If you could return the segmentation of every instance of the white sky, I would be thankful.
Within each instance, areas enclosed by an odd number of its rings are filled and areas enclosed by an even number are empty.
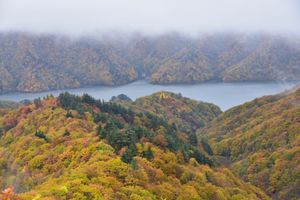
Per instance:
[[[106,32],[109,31],[124,31],[126,32],[137,31],[150,34],[155,33],[162,33],[170,31],[175,31],[187,33],[212,32],[219,31],[262,32],[300,34],[300,0],[0,0],[0,31],[31,31],[41,33],[61,33],[77,35],[84,33]]]

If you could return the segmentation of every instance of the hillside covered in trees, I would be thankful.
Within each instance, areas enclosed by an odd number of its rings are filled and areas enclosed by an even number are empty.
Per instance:
[[[31,92],[95,85],[116,85],[125,84],[138,79],[146,79],[155,84],[192,83],[197,83],[207,81],[256,81],[279,80],[300,80],[300,46],[299,39],[267,35],[218,34],[195,37],[188,37],[178,34],[169,34],[158,36],[151,36],[133,35],[126,37],[75,38],[52,35],[32,35],[24,33],[0,33],[0,93],[16,91]]]
[[[208,126],[197,133],[199,137],[207,137],[216,156],[219,156],[219,161],[224,163],[232,169],[235,174],[239,176],[244,180],[253,184],[262,189],[274,199],[282,200],[299,199],[300,195],[300,98],[300,88],[291,91],[273,96],[265,96],[231,109],[223,113]]]
[[[80,97],[65,93],[56,98],[52,96],[36,100],[20,107],[0,110],[0,180],[1,198],[23,199],[143,199],[252,199],[299,200],[300,175],[299,144],[300,118],[300,88],[280,94],[259,98],[222,113],[218,107],[212,104],[196,101],[168,92],[159,92],[133,101],[124,95],[120,95],[107,102],[96,100],[88,95]]]
[[[0,100],[0,109],[7,109],[16,108],[22,105],[20,104],[22,103],[19,103],[11,101],[6,101]]]
[[[177,116],[172,118],[167,107],[159,115],[154,111],[138,109],[138,105],[148,105],[151,98],[158,102],[157,94],[145,98],[145,103],[140,99],[131,106],[97,100],[87,95],[80,97],[64,93],[57,98],[50,96],[44,99],[37,99],[32,103],[16,109],[7,110],[0,115],[0,187],[4,191],[0,194],[0,198],[21,199],[77,199],[134,199],[213,199],[217,200],[230,199],[269,199],[262,190],[241,180],[228,169],[217,164],[207,148],[198,148],[204,144],[200,143],[193,144],[181,138],[180,133],[182,127],[177,125],[185,122],[183,117],[182,121],[175,120],[180,113],[191,112],[206,125],[218,115],[221,114],[219,109],[214,105],[193,101],[174,94],[168,93],[160,100],[172,102],[183,108],[176,113],[171,113]],[[196,106],[193,111],[188,111],[192,106]],[[193,123],[189,130],[193,130],[195,125]],[[168,105],[162,103],[161,108]]]
[[[184,97],[180,94],[175,94],[170,92],[162,91],[148,96],[143,97],[139,98],[133,102],[129,101],[120,100],[115,102],[120,104],[135,111],[145,113],[149,112],[159,116],[168,121],[168,123],[176,126],[178,133],[183,140],[188,141],[193,144],[197,143],[195,134],[197,129],[202,128],[209,124],[211,121],[221,114],[221,111],[219,107],[213,104],[209,103],[201,102]]]

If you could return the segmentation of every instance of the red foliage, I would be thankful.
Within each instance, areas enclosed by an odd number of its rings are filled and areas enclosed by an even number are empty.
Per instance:
[[[15,198],[13,198],[14,194],[13,187],[11,187],[11,186],[7,188],[1,192],[0,196],[0,200],[11,200]]]

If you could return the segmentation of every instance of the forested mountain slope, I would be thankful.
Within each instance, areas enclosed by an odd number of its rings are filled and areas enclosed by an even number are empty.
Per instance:
[[[195,144],[197,143],[195,134],[197,129],[201,128],[207,125],[214,119],[221,114],[220,108],[214,104],[202,102],[194,100],[184,97],[180,94],[175,94],[170,92],[163,91],[147,96],[139,98],[133,102],[131,101],[124,101],[120,100],[115,102],[130,108],[135,111],[147,113],[148,112],[152,113],[159,116],[168,121],[169,124],[175,125],[180,135],[184,140],[189,142]]]
[[[220,34],[201,36],[193,38],[177,34],[169,34],[158,36],[151,36],[133,35],[121,38],[107,37],[95,39],[87,37],[72,39],[66,37],[53,35],[34,35],[23,33],[0,33],[0,93],[13,91],[34,92],[54,89],[69,88],[92,85],[116,85],[125,84],[138,79],[148,79],[151,83],[160,84],[185,83],[196,83],[213,80],[224,81],[290,80],[300,80],[300,54],[299,39],[293,38],[265,35]]]
[[[265,190],[272,198],[281,200],[288,199],[298,199],[300,196],[300,104],[300,89],[296,89],[292,91],[272,96],[268,96],[256,99],[243,105],[231,109],[221,114],[207,129],[199,131],[199,136],[206,134],[213,148],[215,155],[219,155],[221,159],[227,158],[231,160],[231,167],[233,171],[245,180]]]
[[[22,105],[20,104],[22,103],[19,103],[11,101],[5,101],[1,100],[0,103],[0,109],[9,109],[16,108]]]
[[[96,100],[87,95],[79,97],[64,93],[57,98],[49,97],[43,100],[36,99],[33,103],[0,115],[0,127],[1,131],[0,140],[0,183],[1,189],[8,188],[0,194],[0,198],[23,199],[117,199],[221,199],[269,199],[260,189],[240,180],[227,169],[222,167],[214,167],[214,162],[206,154],[193,145],[181,139],[178,135],[177,128],[162,118],[152,113],[134,111],[115,103]]]
[[[109,48],[104,44],[99,41],[86,39],[76,40],[72,40],[64,37],[48,36],[37,36],[25,34],[0,34],[0,91],[18,91],[33,92],[54,89],[78,87],[84,85],[90,85],[103,84],[107,85],[124,84],[136,79],[137,75],[133,66],[125,60],[113,52],[113,49]]]

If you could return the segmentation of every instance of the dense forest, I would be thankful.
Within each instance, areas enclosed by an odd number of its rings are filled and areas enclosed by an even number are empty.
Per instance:
[[[6,101],[0,100],[0,109],[3,109],[16,108],[22,105],[20,104],[22,103],[19,103],[11,101]]]
[[[115,101],[106,102],[95,99],[86,94],[80,97],[65,93],[60,94],[57,98],[50,96],[40,99],[35,99],[33,102],[14,109],[7,109],[0,114],[0,187],[3,191],[0,195],[1,199],[36,199],[72,199],[76,200],[105,199],[179,199],[205,199],[209,200],[238,199],[249,200],[270,199],[263,190],[242,180],[227,168],[219,164],[209,143],[205,140],[199,140],[195,136],[191,141],[182,136],[182,132],[193,133],[195,129],[205,127],[217,117],[222,115],[220,110],[217,106],[184,98],[179,94],[160,92],[133,102],[123,95],[121,104]],[[193,116],[201,122],[187,124],[190,128],[183,127],[188,113]],[[159,104],[163,111],[158,112],[150,106]],[[168,108],[169,103],[180,108],[177,112]]]
[[[117,101],[115,100],[114,102],[118,103],[135,111],[147,113],[150,112],[163,118],[168,121],[168,123],[175,125],[181,138],[186,141],[192,144],[196,144],[196,130],[200,128],[204,127],[210,123],[216,117],[222,113],[219,107],[213,104],[209,103],[201,102],[184,97],[180,94],[175,94],[170,92],[162,91],[148,96],[139,98],[133,102],[121,100]]]
[[[190,83],[197,83],[207,81],[256,81],[279,80],[299,80],[300,74],[300,46],[299,39],[267,35],[218,34],[195,37],[189,37],[178,34],[169,34],[158,36],[150,36],[134,35],[126,37],[116,37],[110,36],[95,38],[70,38],[54,35],[32,35],[24,33],[0,33],[0,93],[15,91],[33,92],[93,85],[116,85],[125,84],[138,79],[146,79],[155,84]]]
[[[36,99],[31,103],[0,109],[0,191],[0,199],[14,199],[19,200],[36,199],[84,199],[192,199],[223,200],[227,199],[240,200],[253,199],[298,200],[300,196],[299,189],[300,185],[300,88],[276,95],[262,97],[223,112],[213,104],[193,100],[168,92],[159,92],[133,101],[125,95],[120,95],[107,102],[95,99],[86,94],[80,97],[67,93],[62,93],[58,97],[48,96],[42,99]]]
[[[283,199],[299,199],[300,195],[300,98],[300,89],[295,90],[272,96],[268,96],[256,99],[248,103],[231,109],[223,113],[205,128],[198,131],[198,137],[207,137],[214,151],[220,162],[226,164],[236,174],[244,180],[253,184],[261,188],[274,199],[282,200]]]

